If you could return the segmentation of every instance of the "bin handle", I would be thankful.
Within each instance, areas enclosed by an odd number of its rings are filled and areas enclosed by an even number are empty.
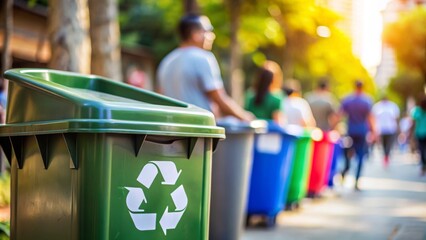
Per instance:
[[[23,154],[24,148],[24,141],[25,136],[15,136],[10,138],[12,147],[14,151],[16,159],[17,159],[18,167],[20,169],[24,168],[23,167],[24,161],[24,152]]]
[[[137,158],[139,154],[143,144],[147,137],[147,135],[135,135],[134,138],[134,145],[135,151],[135,155]]]
[[[198,138],[199,137],[185,137],[187,138],[180,137],[176,137],[172,138],[168,137],[166,138],[162,136],[157,136],[149,135],[151,136],[143,135],[135,135],[134,140],[135,154],[136,158],[139,154],[143,144],[146,141],[153,142],[153,143],[169,145],[175,143],[173,142],[179,141],[186,140],[187,150],[187,156],[186,154],[187,159],[191,159],[190,158],[196,145]]]

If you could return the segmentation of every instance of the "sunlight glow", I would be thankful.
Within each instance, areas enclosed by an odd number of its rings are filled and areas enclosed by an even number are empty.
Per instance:
[[[362,34],[361,41],[361,50],[360,55],[363,65],[369,68],[378,66],[381,60],[381,56],[382,42],[381,37],[383,29],[383,21],[382,17],[381,12],[385,9],[386,5],[390,0],[362,0],[362,7],[361,30]]]
[[[317,34],[321,37],[326,38],[330,37],[331,35],[330,29],[326,26],[318,26],[316,30]]]

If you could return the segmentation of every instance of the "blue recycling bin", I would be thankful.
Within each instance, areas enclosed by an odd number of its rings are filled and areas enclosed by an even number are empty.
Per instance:
[[[332,161],[330,169],[330,172],[327,184],[328,186],[328,187],[332,188],[334,186],[334,182],[333,180],[338,171],[338,163],[343,153],[341,138],[334,144],[334,148],[332,157]]]
[[[292,167],[292,161],[296,142],[298,134],[293,127],[283,128],[272,122],[268,122],[268,133],[255,135],[253,161],[252,171],[249,192],[249,197],[247,213],[247,223],[249,224],[251,215],[262,215],[264,218],[264,224],[268,227],[274,226],[277,214],[283,209],[289,185],[289,177]]]

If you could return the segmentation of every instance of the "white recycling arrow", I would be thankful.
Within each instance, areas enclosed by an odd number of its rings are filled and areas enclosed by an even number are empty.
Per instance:
[[[183,187],[183,185],[180,185],[176,190],[171,193],[171,196],[176,207],[176,211],[180,211],[185,210],[188,202],[187,196]]]
[[[132,219],[134,223],[136,228],[141,231],[154,230],[156,229],[156,213],[135,213],[129,212]]]
[[[139,208],[144,201],[146,203],[147,201],[144,193],[142,189],[140,188],[126,187],[126,188],[129,192],[126,199],[126,203],[128,208],[131,212],[144,212],[144,210]]]
[[[156,228],[157,213],[147,213],[145,209],[141,209],[141,205],[147,202],[144,192],[141,188],[129,187],[124,187],[129,191],[126,199],[126,203],[131,217],[137,229],[141,231],[155,230]],[[170,161],[149,161],[142,169],[136,180],[149,189],[154,181],[159,171],[164,179],[162,183],[164,185],[175,185],[182,171],[183,170],[178,171],[174,162]],[[165,235],[167,234],[167,230],[171,229],[175,229],[184,213],[188,203],[188,199],[185,191],[183,185],[181,185],[170,194],[176,208],[174,212],[169,212],[169,207],[167,206],[159,222],[160,225]]]
[[[178,173],[175,163],[171,161],[150,161],[153,163],[159,168],[164,180],[162,183],[164,185],[174,185],[182,171],[181,169]]]
[[[154,164],[150,163],[149,163],[145,165],[141,171],[137,179],[137,181],[141,183],[143,185],[148,188],[150,188],[150,187],[158,173],[158,169],[157,168]]]
[[[176,190],[171,193],[172,198],[174,203],[176,207],[176,212],[169,212],[167,207],[160,220],[160,225],[162,228],[165,235],[167,234],[167,230],[171,229],[175,229],[181,218],[186,208],[188,201],[183,185],[180,185]]]
[[[167,206],[159,222],[165,235],[167,235],[167,230],[171,229],[175,229],[181,218],[184,212],[185,211],[175,212],[170,212],[169,213],[168,208]]]

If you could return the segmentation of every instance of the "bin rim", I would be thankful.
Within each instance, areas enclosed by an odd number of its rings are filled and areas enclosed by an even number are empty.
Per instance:
[[[152,135],[171,136],[194,137],[219,138],[224,139],[225,137],[225,132],[223,128],[219,127],[213,127],[209,126],[204,128],[202,127],[196,128],[192,125],[186,125],[182,124],[173,126],[169,125],[162,125],[158,123],[153,124],[147,123],[144,124],[144,129],[139,129],[140,122],[122,122],[117,121],[113,122],[105,121],[106,122],[84,120],[80,121],[76,120],[70,120],[68,121],[64,121],[50,122],[45,124],[41,123],[27,124],[29,123],[15,124],[4,124],[0,125],[0,137],[39,135],[65,133],[106,133],[129,134],[141,134]]]
[[[303,128],[299,126],[295,125],[281,125],[277,123],[272,120],[269,120],[268,123],[267,133],[279,133],[285,135],[291,136],[296,138],[300,138],[301,137],[303,132]]]
[[[233,117],[229,117],[222,118],[217,121],[217,125],[220,127],[224,128],[227,134],[246,133],[264,133],[267,131],[267,127],[268,125],[267,121],[258,119],[257,120],[253,120],[249,122],[245,122],[237,119]]]
[[[9,88],[6,124],[0,125],[0,136],[21,136],[33,134],[68,133],[74,132],[99,133],[121,133],[182,136],[221,138],[225,138],[225,130],[217,126],[213,114],[208,111],[187,103],[146,90],[133,87],[129,85],[96,75],[88,75],[58,70],[34,68],[18,68],[7,70],[4,74],[4,78],[10,80],[11,87]],[[31,102],[31,108],[25,108],[25,111],[18,107]]]

